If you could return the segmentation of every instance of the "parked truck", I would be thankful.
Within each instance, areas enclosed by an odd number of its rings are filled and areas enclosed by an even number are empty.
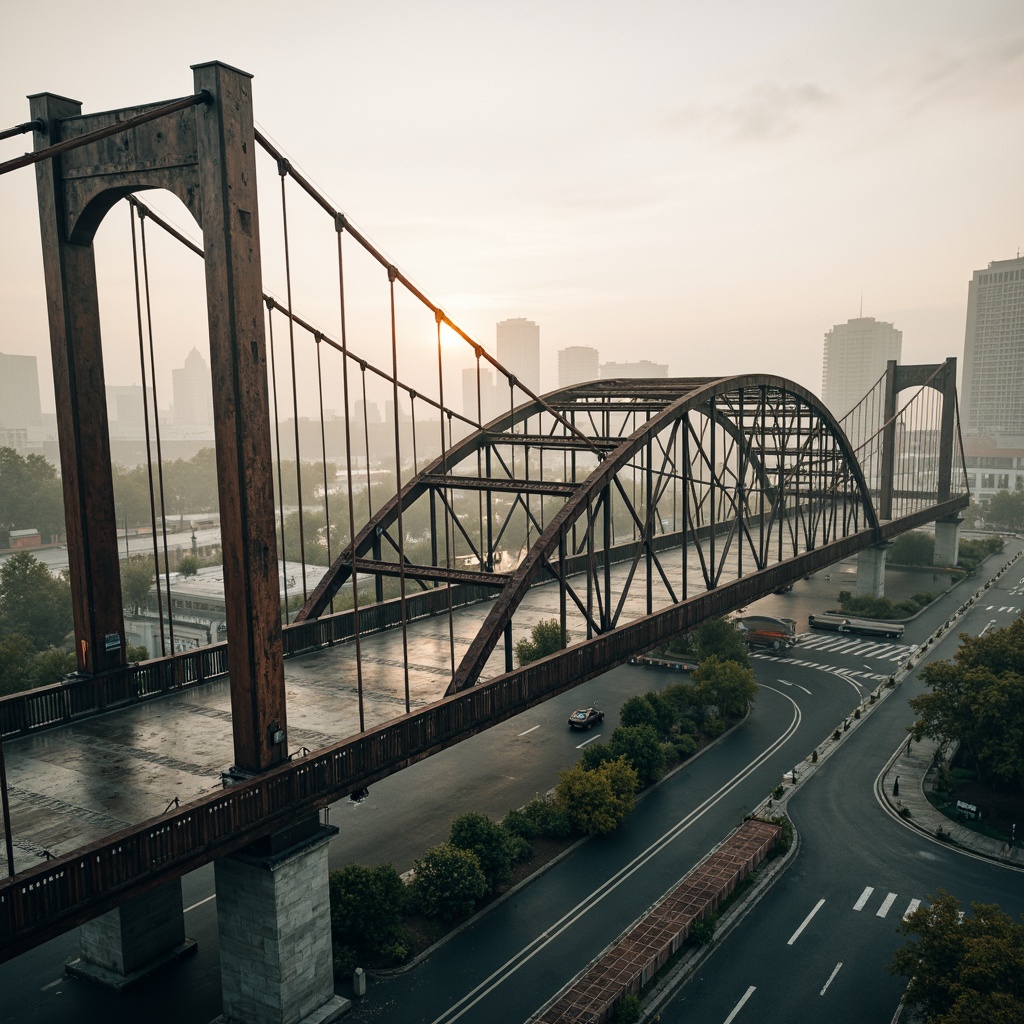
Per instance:
[[[742,633],[747,644],[752,647],[766,647],[778,651],[787,649],[797,644],[796,621],[790,618],[776,618],[768,616],[747,616],[736,620],[736,624]]]

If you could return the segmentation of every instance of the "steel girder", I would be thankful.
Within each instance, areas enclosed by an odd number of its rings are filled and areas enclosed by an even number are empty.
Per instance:
[[[840,426],[818,399],[796,383],[771,375],[742,375],[737,377],[602,381],[565,388],[510,411],[449,448],[380,509],[339,556],[298,615],[299,620],[318,617],[354,570],[361,576],[400,575],[418,585],[493,582],[498,596],[457,668],[448,692],[475,684],[500,639],[506,638],[506,669],[511,669],[511,618],[533,583],[555,580],[560,588],[559,617],[564,639],[570,614],[588,638],[616,630],[623,621],[689,600],[692,587],[709,591],[731,580],[879,525],[863,473]],[[430,565],[411,561],[395,531],[400,516],[426,499],[433,524]],[[509,573],[493,571],[514,514],[525,526],[526,550]],[[480,522],[475,530],[456,512],[456,493],[475,493]],[[456,540],[476,567],[455,568],[452,547]],[[503,519],[494,504],[503,494],[511,505]],[[550,411],[558,412],[577,432],[571,433]],[[447,549],[441,558],[439,540],[443,531]]]

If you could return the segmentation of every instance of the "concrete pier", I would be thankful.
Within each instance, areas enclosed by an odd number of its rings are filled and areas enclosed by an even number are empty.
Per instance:
[[[335,827],[321,826],[316,817],[215,862],[223,1005],[222,1024],[330,1024],[349,1008],[349,1001],[334,994],[327,855],[329,841],[338,831]]]
[[[196,942],[185,937],[181,879],[176,879],[82,925],[80,931],[81,955],[66,961],[66,973],[118,990],[130,987],[183,956],[196,951]]]
[[[857,557],[857,594],[866,596],[883,597],[885,590],[885,574],[886,552],[889,545],[884,544],[861,550]]]

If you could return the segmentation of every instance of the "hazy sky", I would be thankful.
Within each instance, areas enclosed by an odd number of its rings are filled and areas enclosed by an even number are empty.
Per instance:
[[[522,315],[540,323],[546,387],[555,385],[555,351],[568,345],[593,345],[605,360],[651,359],[669,364],[671,375],[722,375],[745,370],[781,373],[819,392],[823,333],[861,311],[903,330],[905,363],[962,355],[967,285],[973,271],[1024,246],[1024,5],[1018,0],[858,0],[854,2],[572,2],[263,2],[187,6],[64,2],[43,10],[23,1],[6,4],[0,48],[0,129],[28,119],[27,94],[48,90],[82,100],[86,112],[172,98],[192,92],[191,64],[218,59],[252,73],[256,121],[368,236],[458,322],[490,348],[497,320]],[[38,354],[44,380],[49,366],[33,173],[25,169],[0,178],[0,214],[5,242],[0,257],[0,351]],[[107,383],[132,383],[133,294],[125,260],[126,214],[100,231]],[[158,336],[167,368],[181,365],[202,326],[202,315],[173,300],[162,310]],[[15,156],[31,144],[25,137],[0,143],[0,159]],[[192,235],[198,232],[174,202],[163,204]]]

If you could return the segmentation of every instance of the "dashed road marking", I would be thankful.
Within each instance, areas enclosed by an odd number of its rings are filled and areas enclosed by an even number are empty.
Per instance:
[[[898,894],[896,893],[890,892],[885,899],[876,913],[877,917],[882,918],[886,917],[893,903],[896,899]]]
[[[576,746],[576,749],[581,749],[590,743],[600,738],[602,734],[598,734],[591,737]]]
[[[819,994],[823,996],[830,985],[838,973],[842,966],[842,962],[838,962]]]
[[[787,942],[787,945],[793,945],[797,939],[820,909],[825,904],[825,899],[821,898]]]
[[[540,728],[540,725],[538,724],[518,734],[519,738],[520,737],[527,735]]]
[[[866,886],[861,895],[853,907],[853,911],[861,911],[874,891],[874,888],[870,886]]]
[[[723,1024],[732,1024],[738,1014],[742,1008],[756,989],[756,986],[750,986],[733,1009],[725,1020]]]
[[[912,899],[908,905],[906,910],[903,915],[903,919],[904,921],[920,907],[921,901],[918,899]]]

